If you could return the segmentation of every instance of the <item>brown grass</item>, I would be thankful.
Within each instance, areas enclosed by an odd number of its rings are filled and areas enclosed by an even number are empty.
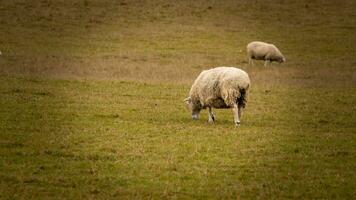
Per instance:
[[[252,2],[238,1],[208,1],[183,1],[179,2],[169,1],[113,1],[43,1],[39,2],[21,1],[1,2],[2,17],[1,24],[3,28],[0,34],[0,42],[4,56],[0,60],[0,73],[9,75],[14,74],[49,77],[134,80],[149,82],[177,82],[190,84],[201,70],[217,66],[238,66],[248,71],[256,83],[268,84],[347,85],[354,85],[356,64],[351,58],[355,56],[352,45],[356,42],[353,36],[356,32],[354,11],[356,4],[349,0],[338,6],[336,1],[307,2],[261,1]],[[262,40],[275,43],[287,57],[287,63],[280,66],[277,64],[267,70],[260,64],[251,68],[246,65],[245,45],[251,40]],[[21,15],[26,9],[31,11]]]

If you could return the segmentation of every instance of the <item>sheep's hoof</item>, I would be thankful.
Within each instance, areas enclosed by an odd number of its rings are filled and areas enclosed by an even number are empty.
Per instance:
[[[238,121],[239,122],[235,122],[236,127],[239,127],[240,126],[240,122]]]

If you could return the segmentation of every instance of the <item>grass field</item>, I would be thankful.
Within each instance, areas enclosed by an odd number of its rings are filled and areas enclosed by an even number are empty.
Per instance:
[[[356,1],[307,1],[261,0],[249,1],[235,0],[179,1],[167,0],[143,1],[75,0],[71,1],[57,0],[20,0],[6,1],[0,0],[0,77],[0,199],[353,199],[356,195],[356,65]],[[223,65],[240,67],[249,73],[252,83],[250,98],[239,128],[234,127],[232,110],[216,110],[216,124],[208,124],[206,110],[198,121],[192,121],[183,101],[196,77],[202,70]],[[265,67],[259,62],[254,66],[247,66],[245,45],[254,39],[275,43],[286,56],[288,62]]]

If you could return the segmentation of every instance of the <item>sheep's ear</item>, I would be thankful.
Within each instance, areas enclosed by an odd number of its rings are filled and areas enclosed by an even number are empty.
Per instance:
[[[191,103],[191,97],[188,97],[184,99],[184,102],[187,104]]]

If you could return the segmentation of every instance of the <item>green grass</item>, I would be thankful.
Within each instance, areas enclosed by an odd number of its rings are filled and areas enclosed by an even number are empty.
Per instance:
[[[354,47],[356,30],[356,4],[352,1],[286,1],[258,0],[253,2],[229,0],[223,1],[109,1],[103,0],[45,1],[29,1],[0,1],[0,49],[3,54],[0,58],[0,199],[235,199],[352,199],[356,194],[356,68]],[[217,123],[208,125],[206,110],[198,121],[192,121],[183,102],[195,77],[204,69],[220,65],[239,66],[248,72],[252,81],[250,97],[240,128],[234,127],[232,110],[216,110]],[[256,66],[246,66],[245,45],[253,39],[274,42],[287,57],[286,63],[265,68],[258,61]]]
[[[2,78],[1,80],[1,141],[0,150],[2,159],[1,166],[1,197],[42,198],[46,197],[73,198],[80,196],[84,198],[109,197],[132,198],[291,198],[352,198],[355,194],[355,123],[355,107],[347,106],[356,104],[356,90],[347,91],[330,89],[319,89],[277,88],[269,92],[263,87],[253,88],[251,101],[246,111],[240,128],[234,128],[231,111],[223,110],[217,112],[218,119],[215,125],[208,124],[205,111],[199,121],[191,121],[180,97],[184,96],[189,88],[185,86],[168,84],[157,85],[115,81],[62,81],[22,78]]]

